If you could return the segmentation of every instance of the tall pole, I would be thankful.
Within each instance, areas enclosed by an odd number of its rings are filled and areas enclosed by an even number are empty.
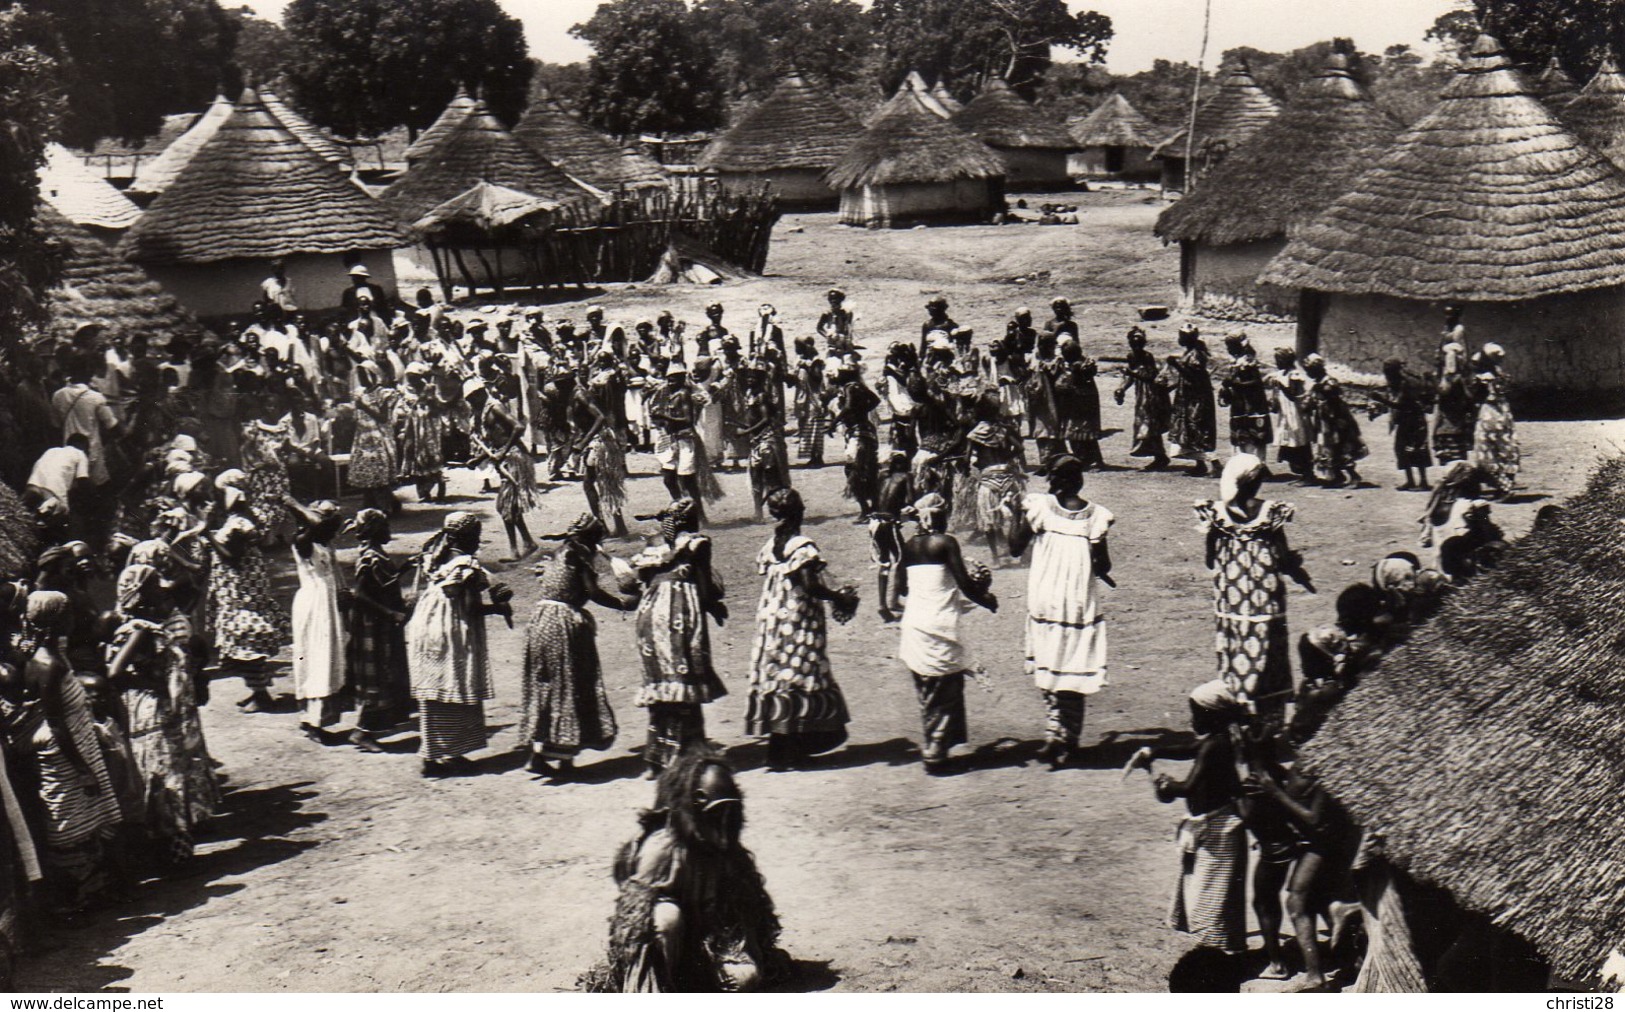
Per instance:
[[[1182,188],[1185,193],[1191,192],[1194,187],[1196,168],[1193,156],[1194,150],[1194,139],[1200,95],[1200,89],[1206,53],[1208,48],[1212,6],[1212,0],[1206,0],[1205,5],[1202,39],[1192,93],[1189,118],[1186,132],[1185,155],[1185,170]]]

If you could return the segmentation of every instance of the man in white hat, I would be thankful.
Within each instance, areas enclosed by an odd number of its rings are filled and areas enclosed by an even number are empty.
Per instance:
[[[697,474],[700,443],[696,428],[701,406],[688,382],[687,367],[682,361],[673,361],[667,367],[664,384],[654,393],[650,403],[650,416],[656,427],[655,452],[664,485],[673,502],[686,497],[700,503],[702,499]]]
[[[393,301],[381,287],[370,280],[370,271],[365,264],[357,263],[349,268],[348,272],[351,285],[343,294],[341,304],[344,310],[355,313],[364,297],[370,298],[373,312],[386,323],[392,322],[395,310]]]

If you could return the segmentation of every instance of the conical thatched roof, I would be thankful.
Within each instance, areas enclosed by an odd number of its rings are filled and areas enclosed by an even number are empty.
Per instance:
[[[394,248],[405,241],[383,207],[350,181],[337,165],[322,159],[274,117],[251,88],[244,91],[233,112],[122,239],[119,250],[130,259],[145,263],[203,263],[234,258],[270,258],[301,253],[341,253],[357,250]]]
[[[1586,987],[1614,949],[1625,949],[1625,805],[1621,799],[1625,754],[1618,745],[1625,730],[1625,647],[1617,618],[1625,608],[1625,459],[1613,458],[1595,472],[1586,491],[1568,502],[1560,518],[1512,544],[1495,567],[1452,595],[1439,613],[1366,675],[1302,751],[1305,761],[1393,862],[1418,879],[1446,888],[1459,905],[1488,916],[1534,945],[1559,976]]]
[[[952,117],[952,122],[994,148],[1074,151],[1078,146],[1064,125],[1036,109],[999,78],[992,78],[979,95]]]
[[[308,121],[270,91],[260,91],[260,99],[275,118],[300,140],[324,159],[341,166],[347,171],[353,163],[348,149],[338,143],[318,127]]]
[[[900,88],[913,90],[919,97],[923,105],[933,113],[943,118],[950,118],[955,111],[942,102],[935,96],[931,87],[917,70],[911,70]]]
[[[401,178],[386,188],[380,198],[403,222],[414,223],[430,211],[485,181],[569,208],[584,208],[601,203],[598,196],[515,138],[478,99],[473,109],[419,162],[412,164]]]
[[[104,176],[88,167],[82,160],[60,144],[52,143],[46,147],[46,163],[39,171],[40,197],[71,221],[79,225],[116,230],[127,228],[141,215],[140,209],[106,180]]]
[[[936,101],[952,115],[963,109],[964,105],[957,100],[946,87],[943,82],[939,81],[931,89],[930,94]]]
[[[741,117],[732,127],[712,141],[699,160],[699,166],[710,171],[756,173],[787,169],[828,169],[863,132],[862,126],[826,94],[794,72],[781,79],[770,96]]]
[[[1192,241],[1222,245],[1291,235],[1336,200],[1391,144],[1402,126],[1373,103],[1369,94],[1349,75],[1347,58],[1335,53],[1321,72],[1303,85],[1283,112],[1250,137],[1202,181],[1203,185],[1161,213],[1154,232],[1166,241]]]
[[[406,159],[409,164],[423,159],[459,124],[474,110],[477,101],[461,84],[455,95],[437,119],[407,148]]]
[[[1215,143],[1224,142],[1233,149],[1280,113],[1280,105],[1258,85],[1245,64],[1238,64],[1223,75],[1218,88],[1197,110],[1192,151],[1198,153]],[[1182,127],[1153,150],[1152,157],[1184,158],[1186,149],[1186,128]]]
[[[1482,35],[1435,108],[1398,137],[1392,148],[1340,198],[1299,233],[1259,277],[1260,282],[1287,287],[1350,293],[1374,293],[1409,299],[1518,300],[1625,283],[1625,178],[1607,161],[1582,143],[1541,103],[1492,38]]]
[[[78,327],[91,323],[103,324],[111,334],[131,337],[139,333],[201,338],[204,332],[195,318],[139,267],[121,258],[112,248],[47,205],[39,210],[39,222],[63,262],[60,279],[47,295],[50,334],[69,339]]]
[[[1167,133],[1142,114],[1119,92],[1114,93],[1087,115],[1070,120],[1068,124],[1069,132],[1078,147],[1107,147],[1154,148]]]
[[[231,114],[233,104],[221,94],[203,114],[196,119],[189,128],[165,148],[162,153],[139,168],[129,188],[131,192],[143,194],[157,194],[163,192],[192,158],[213,136]]]
[[[1560,116],[1582,140],[1594,147],[1617,165],[1625,166],[1625,77],[1613,55],[1609,53],[1603,60],[1594,76],[1578,94],[1561,107]]]
[[[1555,109],[1559,109],[1576,95],[1579,87],[1563,68],[1558,58],[1554,54],[1542,73],[1535,79],[1534,89],[1537,96],[1545,101]]]
[[[826,177],[831,186],[840,189],[889,184],[939,182],[965,178],[990,178],[1004,176],[1004,162],[992,149],[928,109],[917,91],[906,85],[873,118],[863,134],[834,165]]]
[[[640,153],[622,146],[590,127],[550,98],[543,96],[533,102],[513,132],[514,136],[544,158],[576,177],[604,190],[662,188],[669,185],[669,179],[660,164]]]

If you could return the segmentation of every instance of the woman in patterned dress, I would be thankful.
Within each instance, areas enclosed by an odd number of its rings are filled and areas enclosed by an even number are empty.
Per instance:
[[[44,827],[39,837],[51,912],[71,922],[106,885],[104,854],[122,819],[111,778],[95,734],[86,693],[57,645],[71,610],[68,596],[56,591],[34,591],[27,598],[23,635],[18,645],[19,667],[1,666],[0,717],[12,748],[37,793]]]
[[[249,503],[257,524],[273,539],[284,540],[291,532],[290,516],[283,503],[290,490],[290,479],[285,457],[290,441],[289,429],[280,422],[280,408],[274,398],[264,397],[261,401],[261,417],[244,428],[241,444],[244,469],[248,475]]]
[[[1193,461],[1189,475],[1203,477],[1218,466],[1207,457],[1216,449],[1216,407],[1209,366],[1209,352],[1196,327],[1188,325],[1180,329],[1178,339],[1183,352],[1172,361],[1174,381],[1169,438],[1180,447],[1179,456]]]
[[[444,498],[446,488],[443,470],[445,459],[443,441],[445,407],[431,378],[432,370],[426,363],[417,362],[406,368],[406,387],[398,404],[399,454],[401,477],[414,483],[420,500],[429,500],[432,494]]]
[[[1147,348],[1147,337],[1143,329],[1134,326],[1127,334],[1128,349],[1122,381],[1114,393],[1114,399],[1118,405],[1124,404],[1126,393],[1132,388],[1135,396],[1132,432],[1133,444],[1130,455],[1136,457],[1151,457],[1151,462],[1142,470],[1159,470],[1167,466],[1168,458],[1162,437],[1168,426],[1169,406],[1166,392],[1156,381],[1159,370],[1157,359]]]
[[[1110,585],[1111,562],[1107,537],[1115,518],[1105,507],[1082,498],[1085,465],[1078,458],[1064,455],[1048,464],[1049,492],[1026,494],[1015,517],[1009,552],[1018,560],[1030,544],[1034,547],[1028,582],[1025,667],[1046,701],[1046,739],[1041,758],[1056,770],[1072,762],[1078,750],[1089,697],[1108,684],[1106,626],[1096,580]]]
[[[422,776],[430,778],[466,775],[474,770],[466,755],[487,745],[483,701],[493,697],[484,618],[493,614],[511,618],[511,590],[491,583],[477,556],[481,541],[481,523],[476,515],[458,510],[446,516],[442,530],[427,542],[418,561],[424,586],[405,630],[412,695],[420,709]]]
[[[384,551],[392,536],[387,515],[377,509],[363,509],[350,522],[347,529],[354,534],[358,545],[349,597],[350,605],[345,616],[349,634],[345,654],[346,669],[345,680],[357,707],[355,724],[348,741],[364,752],[379,753],[384,751],[377,738],[405,721],[413,709],[404,627],[409,617],[401,583],[401,567]]]
[[[540,598],[527,628],[524,667],[520,747],[529,751],[526,771],[562,780],[571,774],[575,757],[583,750],[605,750],[613,743],[618,729],[605,691],[596,640],[596,623],[585,607],[588,601],[621,611],[634,609],[637,598],[625,598],[602,589],[593,566],[607,529],[595,515],[586,512],[566,530],[560,549],[540,568]]]
[[[1352,409],[1344,399],[1341,384],[1327,374],[1325,362],[1320,355],[1312,353],[1304,357],[1301,367],[1309,384],[1303,397],[1303,407],[1313,439],[1316,477],[1329,488],[1359,487],[1361,480],[1355,465],[1369,454]]]
[[[706,741],[702,705],[726,695],[727,690],[713,668],[707,615],[721,625],[728,616],[723,586],[711,568],[711,539],[698,533],[699,509],[692,499],[674,501],[658,516],[665,544],[647,548],[630,560],[645,588],[637,610],[636,629],[645,678],[634,704],[648,709],[650,726],[644,756],[651,779],[668,766],[687,744]]]
[[[185,539],[198,534],[212,555],[208,589],[212,639],[221,671],[241,674],[251,694],[238,705],[249,713],[267,712],[273,703],[269,690],[273,679],[266,663],[292,641],[289,614],[271,594],[271,574],[261,545],[267,536],[255,519],[247,489],[248,477],[244,472],[234,469],[219,474],[214,481],[223,498],[224,519],[214,531],[204,534],[198,527],[180,536]]]
[[[1195,504],[1200,530],[1206,534],[1206,562],[1214,577],[1215,645],[1218,675],[1235,699],[1255,712],[1281,712],[1292,687],[1285,578],[1290,577],[1307,591],[1315,592],[1300,555],[1289,547],[1284,528],[1295,512],[1291,504],[1256,497],[1267,471],[1261,459],[1249,454],[1237,454],[1227,461],[1220,479],[1220,498]]]
[[[856,612],[859,598],[855,588],[829,588],[824,581],[825,562],[815,542],[801,533],[805,509],[798,492],[781,488],[768,497],[767,509],[777,523],[774,534],[757,555],[758,568],[764,577],[751,653],[751,687],[747,715],[747,734],[768,738],[768,769],[780,771],[804,765],[813,756],[831,751],[846,742],[849,717],[843,694],[835,681],[827,650],[825,601],[832,603],[837,620],[844,621]]]
[[[1440,350],[1441,365],[1436,394],[1436,409],[1433,430],[1433,452],[1439,466],[1447,466],[1453,462],[1469,459],[1473,448],[1473,436],[1477,407],[1463,363],[1466,351],[1461,344],[1449,340]]]
[[[480,384],[465,387],[465,398],[474,414],[472,434],[479,452],[496,470],[499,480],[495,509],[504,526],[510,546],[510,558],[504,561],[517,562],[532,555],[538,547],[528,528],[526,516],[538,503],[534,461],[524,445],[525,425],[494,396],[488,386]],[[568,422],[562,436],[568,444]],[[524,552],[518,547],[522,539]]]
[[[1509,400],[1509,384],[1504,368],[1504,351],[1498,344],[1490,343],[1485,345],[1474,363],[1474,374],[1470,380],[1470,389],[1478,406],[1473,435],[1471,460],[1488,479],[1495,495],[1502,498],[1514,489],[1520,462],[1520,450]]]
[[[399,477],[394,431],[394,417],[399,394],[394,389],[380,387],[375,365],[364,362],[357,366],[359,389],[354,399],[356,428],[348,474],[348,483],[361,491],[365,506],[379,509],[391,515],[399,511],[399,504],[391,491]]]

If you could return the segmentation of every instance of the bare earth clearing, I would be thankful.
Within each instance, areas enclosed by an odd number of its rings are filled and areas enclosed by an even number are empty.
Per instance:
[[[894,658],[897,634],[877,620],[867,535],[840,496],[840,466],[795,475],[809,503],[810,527],[838,578],[859,584],[866,601],[851,625],[832,628],[833,664],[854,712],[851,743],[818,772],[764,774],[762,748],[742,737],[751,618],[759,585],[752,561],[768,529],[752,525],[745,477],[728,474],[713,532],[734,618],[715,637],[719,668],[734,694],[709,709],[710,732],[739,764],[748,798],[748,834],[783,917],[785,946],[803,965],[802,990],[1159,990],[1186,943],[1162,924],[1176,863],[1170,835],[1179,811],[1155,803],[1143,775],[1124,784],[1117,770],[1134,748],[1185,728],[1184,693],[1211,673],[1210,589],[1190,508],[1214,483],[1129,469],[1123,435],[1103,444],[1115,472],[1090,476],[1086,494],[1114,510],[1117,591],[1108,593],[1114,683],[1094,700],[1085,735],[1100,742],[1084,768],[1053,773],[1031,762],[1042,725],[1042,702],[1020,670],[1025,570],[996,572],[1001,611],[967,620],[995,690],[969,689],[972,739],[983,745],[960,776],[928,780],[917,763],[918,718],[911,683]],[[630,618],[599,611],[600,647],[623,735],[613,753],[586,755],[585,783],[548,787],[521,772],[513,756],[523,622],[534,599],[527,568],[509,572],[521,631],[493,626],[498,698],[487,714],[496,732],[486,777],[424,783],[407,734],[393,756],[314,746],[295,734],[295,716],[238,714],[239,686],[220,682],[205,719],[211,747],[231,780],[224,812],[187,876],[151,885],[49,955],[25,962],[18,979],[29,989],[170,991],[563,990],[601,953],[614,896],[608,862],[652,793],[630,748],[642,742],[641,712],[629,704],[639,678]],[[775,303],[792,337],[812,322],[830,283],[849,291],[872,356],[894,337],[916,335],[925,293],[946,292],[956,319],[988,338],[1023,303],[1042,321],[1051,296],[1065,293],[1079,309],[1092,354],[1116,356],[1136,305],[1176,302],[1177,255],[1148,234],[1159,205],[1148,191],[1080,195],[1084,225],[866,232],[834,227],[833,216],[795,216],[782,223],[767,279],[723,287],[617,290],[596,299],[626,322],[668,306],[692,322],[713,297],[726,303],[736,330],[747,327],[759,302]],[[1335,594],[1386,552],[1412,547],[1424,497],[1398,492],[1384,421],[1368,425],[1367,480],[1383,486],[1354,492],[1272,487],[1266,493],[1298,503],[1292,534],[1322,592],[1292,597],[1294,634],[1329,619]],[[1577,491],[1597,454],[1619,446],[1625,429],[1618,421],[1522,425],[1527,495],[1495,514],[1511,534],[1522,533],[1540,501]],[[566,485],[548,494],[534,530],[558,530],[584,506],[580,490]],[[445,510],[485,499],[408,508],[397,550],[414,549]],[[637,457],[631,489],[633,512],[653,511],[664,498],[650,458]],[[1114,376],[1101,378],[1107,425],[1124,427],[1128,413],[1109,402]],[[488,519],[487,558],[503,555],[500,526]],[[1177,320],[1152,330],[1158,344],[1170,344]],[[1272,343],[1287,331],[1253,329]],[[478,488],[463,473],[454,492]]]

